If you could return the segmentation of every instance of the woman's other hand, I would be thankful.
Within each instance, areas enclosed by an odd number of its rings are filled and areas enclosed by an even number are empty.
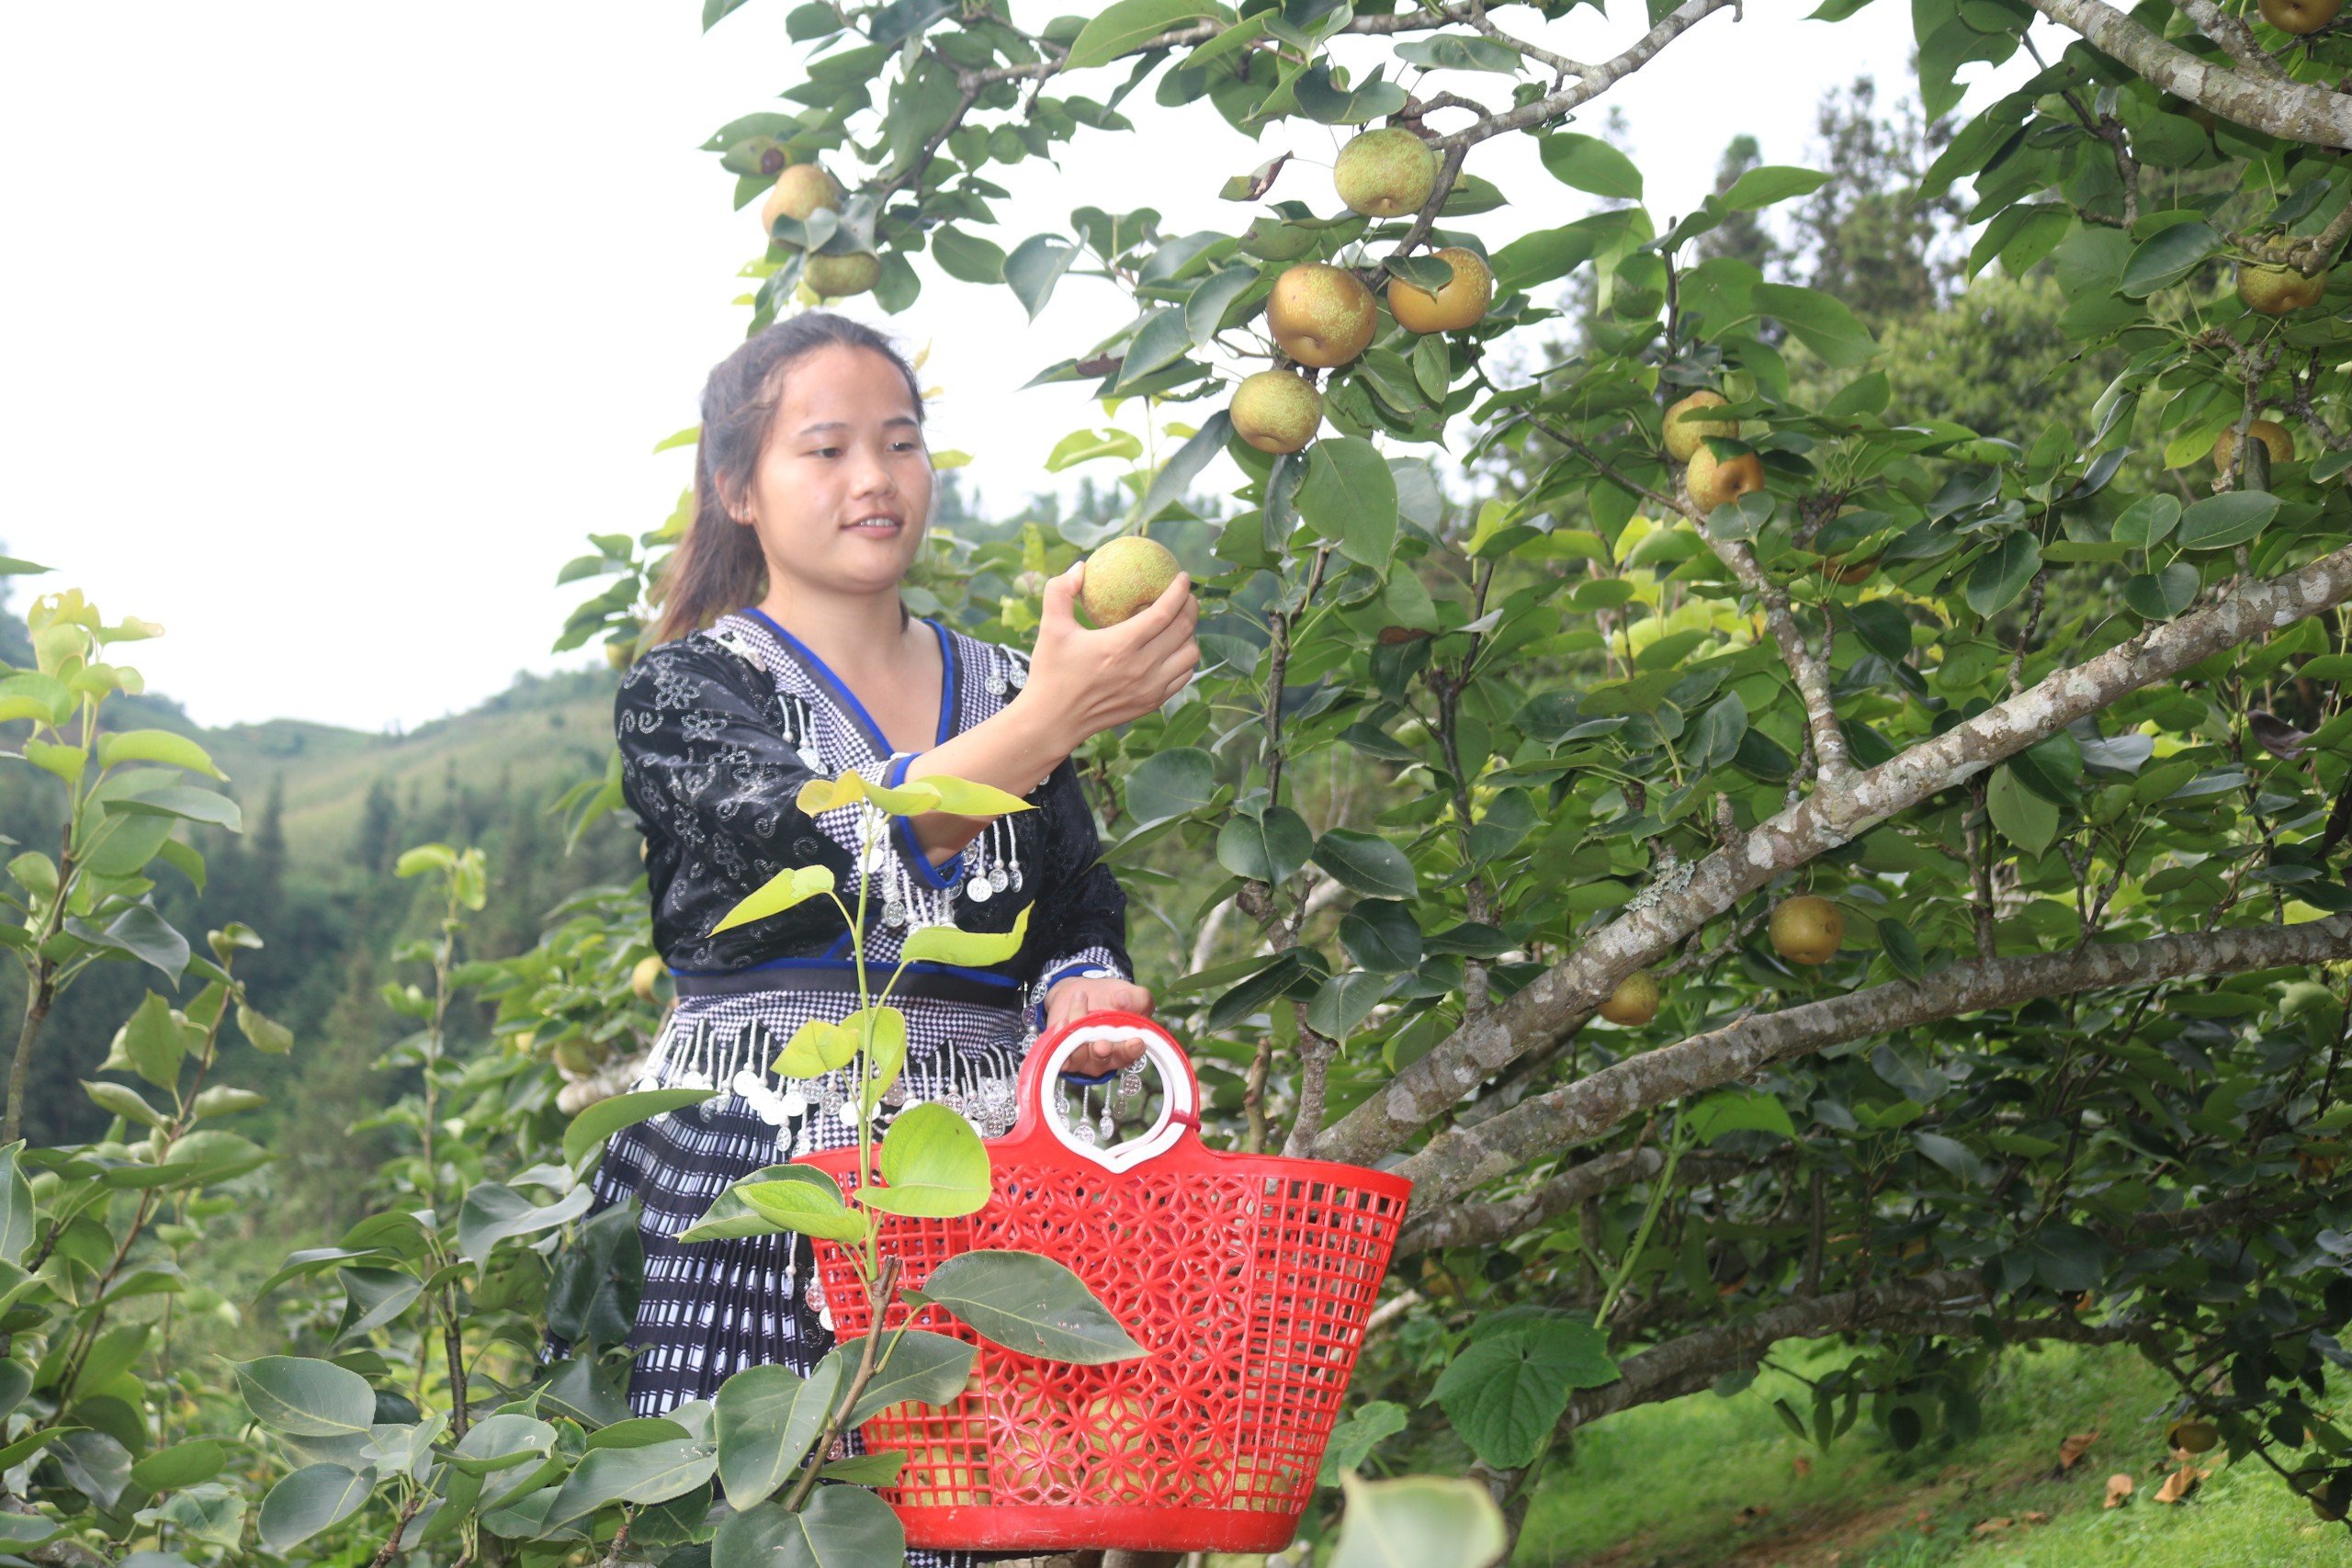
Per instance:
[[[1119,1011],[1149,1017],[1152,994],[1134,982],[1113,976],[1074,976],[1058,982],[1048,990],[1046,1000],[1047,1032],[1095,1012]],[[1093,1077],[1123,1069],[1141,1058],[1147,1043],[1140,1035],[1118,1039],[1091,1041],[1076,1048],[1060,1071],[1069,1076]]]
[[[1200,660],[1194,632],[1200,611],[1186,573],[1180,572],[1156,600],[1123,623],[1096,630],[1080,626],[1073,610],[1085,569],[1082,559],[1046,583],[1042,598],[1041,619],[1028,679],[1020,698],[1059,728],[1072,750],[1090,737],[1154,711],[1184,687]]]

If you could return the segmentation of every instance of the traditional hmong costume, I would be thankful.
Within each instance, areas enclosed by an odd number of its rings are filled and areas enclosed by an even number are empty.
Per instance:
[[[1027,799],[1036,809],[999,819],[944,866],[932,866],[907,822],[854,805],[808,817],[794,802],[802,784],[848,769],[897,784],[912,753],[893,750],[860,701],[813,651],[756,608],[653,649],[625,677],[615,703],[624,793],[647,838],[654,940],[674,979],[678,1000],[637,1088],[698,1086],[724,1091],[702,1106],[659,1116],[613,1135],[593,1181],[596,1210],[633,1195],[640,1203],[645,1280],[630,1340],[629,1405],[640,1416],[713,1394],[726,1377],[748,1366],[781,1361],[806,1372],[833,1344],[806,1237],[776,1235],[681,1246],[673,1240],[734,1179],[801,1153],[854,1143],[847,1069],[809,1081],[781,1078],[769,1066],[802,1021],[842,1019],[861,1005],[849,937],[833,901],[820,897],[713,937],[709,931],[731,907],[787,866],[830,865],[844,902],[856,908],[856,863],[866,835],[869,987],[877,995],[911,930],[946,922],[972,931],[1009,931],[1022,908],[1032,909],[1024,943],[1014,959],[989,967],[911,964],[890,998],[909,1021],[909,1059],[876,1122],[916,1100],[944,1100],[997,1137],[1013,1122],[1013,1082],[1052,983],[1088,971],[1133,976],[1124,945],[1124,895],[1098,857],[1100,839],[1073,767],[1066,759]],[[932,623],[945,670],[935,745],[998,713],[1026,680],[1025,657]],[[944,1564],[978,1559],[916,1552],[912,1562]]]

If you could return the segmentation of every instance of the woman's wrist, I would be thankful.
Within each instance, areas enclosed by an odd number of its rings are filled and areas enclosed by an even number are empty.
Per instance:
[[[1051,712],[1046,701],[1037,697],[1035,684],[1022,689],[1010,703],[988,722],[1003,725],[1010,731],[1023,757],[1035,760],[1038,778],[1042,781],[1088,738],[1084,733],[1072,733],[1065,715]]]

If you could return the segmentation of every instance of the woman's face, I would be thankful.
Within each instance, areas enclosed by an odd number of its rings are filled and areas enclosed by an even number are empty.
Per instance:
[[[755,526],[772,578],[813,591],[844,595],[894,592],[920,549],[933,499],[934,476],[906,379],[888,359],[870,350],[830,344],[803,357],[786,372],[783,397],[738,519]]]

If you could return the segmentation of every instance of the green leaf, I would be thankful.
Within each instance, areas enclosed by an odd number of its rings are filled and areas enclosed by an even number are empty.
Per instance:
[[[1217,17],[1216,8],[1202,0],[1118,0],[1094,16],[1080,31],[1060,68],[1067,72],[1100,66],[1137,49],[1154,38],[1189,21]]]
[[[931,237],[931,253],[944,272],[957,280],[987,287],[1002,283],[1006,258],[1004,251],[991,241],[966,233],[950,223],[937,229]]]
[[[169,1491],[209,1480],[225,1467],[228,1452],[220,1442],[208,1438],[196,1438],[174,1444],[146,1456],[132,1465],[130,1475],[134,1483],[154,1492]]]
[[[1878,353],[1878,344],[1860,321],[1844,303],[1828,295],[1807,288],[1758,282],[1752,288],[1755,308],[1779,320],[1801,341],[1834,368],[1857,367]]]
[[[1006,259],[1004,269],[1006,285],[1012,289],[1033,322],[1049,299],[1059,278],[1080,254],[1080,248],[1058,235],[1038,234],[1021,243]]]
[[[897,1081],[908,1054],[908,1023],[905,1014],[895,1007],[883,1005],[854,1011],[843,1019],[842,1026],[868,1055],[864,1067],[864,1111],[870,1117],[881,1100]]]
[[[1418,968],[1424,957],[1424,938],[1408,904],[1397,900],[1364,899],[1356,903],[1340,919],[1338,936],[1350,959],[1363,969],[1378,973],[1401,973]]]
[[[0,1260],[11,1267],[18,1266],[36,1236],[36,1213],[29,1183],[22,1172],[19,1157],[27,1144],[23,1138],[0,1148]]]
[[[775,1502],[727,1517],[718,1526],[711,1543],[710,1568],[867,1568],[901,1562],[906,1550],[903,1529],[896,1514],[872,1492],[853,1484],[817,1487],[801,1512],[790,1514]]]
[[[1965,590],[1966,602],[1978,615],[1989,618],[2008,606],[2024,592],[2041,564],[2039,544],[2030,534],[2019,529],[2007,534],[1973,567]]]
[[[1289,807],[1276,806],[1261,817],[1239,813],[1228,818],[1219,831],[1216,849],[1218,863],[1236,875],[1277,884],[1286,880],[1306,863],[1314,849],[1311,831],[1303,818]]]
[[[2025,1239],[2013,1251],[2027,1262],[2036,1281],[2052,1291],[2075,1292],[2101,1288],[2106,1282],[2106,1273],[2115,1256],[2112,1247],[2095,1235],[2075,1224],[2052,1222]]]
[[[1184,497],[1196,476],[1227,446],[1233,432],[1229,412],[1220,409],[1210,415],[1182,446],[1159,468],[1142,499],[1127,513],[1125,525],[1130,530],[1139,530]],[[1244,281],[1254,278],[1254,269],[1236,268],[1228,270],[1248,275]]]
[[[1628,155],[1600,138],[1564,130],[1539,137],[1539,156],[1552,176],[1571,187],[1612,199],[1640,200],[1643,191],[1643,176]]]
[[[1321,537],[1337,543],[1340,554],[1384,574],[1395,548],[1399,515],[1395,475],[1378,450],[1367,438],[1342,435],[1317,440],[1308,448],[1306,474],[1295,500],[1299,514]]]
[[[1080,1365],[1098,1365],[1148,1355],[1075,1274],[1058,1262],[1026,1252],[978,1248],[946,1259],[932,1272],[922,1292],[991,1342],[1022,1354]]]
[[[784,1181],[803,1181],[822,1187],[837,1205],[840,1200],[839,1189],[828,1174],[804,1164],[780,1164],[755,1169],[719,1192],[700,1218],[678,1235],[680,1243],[692,1244],[714,1240],[775,1234],[788,1228],[770,1220],[741,1200],[741,1190],[750,1185]]]
[[[479,1182],[468,1190],[458,1214],[458,1237],[461,1255],[479,1263],[487,1260],[495,1246],[503,1241],[552,1229],[585,1213],[594,1200],[590,1188],[584,1183],[550,1204],[537,1207],[514,1189],[499,1182]]]
[[[2278,498],[2266,491],[2233,491],[2200,500],[2187,507],[2180,519],[2176,541],[2182,549],[2211,550],[2233,547],[2256,538],[2277,513],[2279,503]]]
[[[1410,862],[1393,843],[1374,834],[1335,828],[1326,832],[1314,847],[1313,862],[1351,891],[1376,897],[1412,898],[1418,891],[1418,881]]]
[[[775,915],[831,890],[836,883],[831,868],[820,864],[786,868],[752,894],[732,907],[707,934],[714,934]]]
[[[232,831],[242,831],[242,814],[235,801],[219,793],[185,785],[150,789],[130,796],[107,798],[101,803],[107,812],[122,815],[164,817],[201,822],[222,827]]]
[[[589,1153],[601,1147],[615,1132],[661,1114],[701,1103],[712,1098],[717,1091],[690,1089],[659,1089],[622,1093],[595,1102],[573,1119],[563,1134],[562,1145],[567,1164],[577,1167]]]
[[[1179,307],[1165,307],[1150,312],[1135,333],[1129,347],[1123,356],[1111,390],[1115,397],[1184,357],[1193,342],[1184,311]]]
[[[925,774],[916,782],[931,787],[938,795],[937,811],[969,817],[993,818],[1037,809],[1024,799],[991,785],[946,774]]]
[[[1506,1529],[1499,1511],[1485,1486],[1473,1480],[1419,1476],[1370,1483],[1347,1473],[1339,1478],[1347,1504],[1329,1568],[1492,1568],[1507,1551]]]
[[[1351,972],[1326,978],[1308,1003],[1306,1021],[1309,1028],[1329,1039],[1342,1043],[1349,1039],[1385,997],[1398,984],[1396,976]]]
[[[1011,931],[1004,933],[969,932],[950,925],[923,926],[911,931],[901,948],[901,955],[907,962],[932,961],[964,966],[982,966],[1002,962],[1018,953],[1024,941],[1033,904],[1023,906]]]
[[[187,941],[153,908],[141,903],[124,909],[101,931],[77,916],[68,916],[64,928],[74,936],[96,946],[126,954],[157,968],[177,986],[187,963],[189,949]],[[27,741],[28,752],[34,743]]]
[[[2007,840],[2029,854],[2037,857],[2047,850],[2058,832],[2060,808],[2028,788],[2006,764],[1996,769],[1988,790],[1987,807],[1995,826]]]
[[[1685,1129],[1701,1143],[1711,1144],[1726,1133],[1740,1130],[1757,1130],[1773,1133],[1793,1141],[1797,1134],[1783,1103],[1774,1095],[1745,1090],[1723,1090],[1703,1098],[1685,1112]]]
[[[81,1080],[89,1099],[111,1114],[122,1117],[129,1123],[143,1124],[155,1129],[167,1129],[171,1122],[136,1091],[128,1086],[103,1080]]]
[[[1156,750],[1127,773],[1124,796],[1128,815],[1138,827],[1186,815],[1210,806],[1216,794],[1215,764],[1209,753],[1197,748],[1184,747]]]
[[[184,1053],[180,1022],[175,1019],[168,1000],[150,990],[117,1033],[115,1046],[141,1077],[155,1087],[168,1090],[176,1085]]]
[[[271,1551],[281,1554],[356,1513],[368,1500],[375,1480],[373,1469],[356,1472],[336,1463],[316,1463],[295,1471],[281,1479],[264,1498],[257,1518],[261,1540]]]
[[[375,1418],[376,1393],[360,1375],[326,1361],[312,1359],[272,1356],[233,1365],[245,1406],[254,1418],[274,1430],[294,1437],[324,1438],[368,1434]]]
[[[336,1271],[346,1292],[346,1309],[334,1338],[337,1343],[355,1338],[397,1319],[422,1294],[422,1281],[403,1270],[377,1268],[345,1268]]]
[[[264,1054],[283,1055],[290,1052],[294,1041],[290,1030],[241,1002],[237,1006],[236,1018],[240,1032],[254,1049]]]
[[[891,1332],[885,1337],[882,1361],[852,1408],[848,1424],[856,1427],[881,1411],[900,1404],[916,1403],[942,1408],[965,1392],[977,1354],[975,1347],[944,1335],[912,1328]],[[842,1355],[852,1354],[845,1345]]]
[[[588,1452],[566,1480],[543,1518],[548,1529],[577,1522],[605,1506],[619,1501],[646,1506],[681,1496],[706,1484],[718,1468],[717,1450],[707,1441],[685,1437],[629,1448],[600,1448]]]
[[[2116,518],[2110,537],[2116,542],[2144,549],[2153,547],[2168,536],[2182,515],[2182,503],[2171,495],[2159,493],[2145,496],[2134,502]]]
[[[810,1078],[842,1067],[854,1059],[859,1048],[859,1035],[829,1020],[812,1019],[801,1024],[771,1065],[779,1075],[797,1078]]]
[[[2193,602],[2200,581],[2197,568],[2185,562],[2175,561],[2158,572],[2134,575],[2126,581],[2121,591],[2126,606],[2144,619],[2154,621],[2172,620],[2186,611]]]
[[[810,1170],[820,1180],[795,1178],[738,1183],[729,1189],[754,1213],[782,1228],[847,1244],[864,1241],[870,1222],[845,1208],[837,1188],[823,1172]],[[680,1239],[703,1239],[689,1233]]]
[[[1607,1353],[1605,1335],[1587,1320],[1556,1316],[1521,1324],[1473,1341],[1449,1363],[1433,1386],[1430,1396],[1481,1460],[1497,1468],[1519,1468],[1531,1462],[1558,1421],[1574,1389],[1599,1387],[1616,1379],[1619,1371]]]
[[[887,1185],[859,1188],[858,1200],[867,1207],[883,1213],[933,1218],[961,1217],[985,1208],[991,1192],[990,1160],[977,1131],[961,1113],[944,1104],[928,1101],[908,1107],[896,1117],[884,1138],[880,1154],[880,1173]]]
[[[217,779],[225,779],[200,744],[184,736],[159,728],[102,733],[96,742],[96,755],[102,768],[130,762],[157,762],[199,773]]]
[[[1359,1469],[1375,1447],[1386,1438],[1405,1429],[1409,1418],[1405,1406],[1391,1401],[1376,1400],[1364,1404],[1334,1429],[1327,1446],[1317,1484],[1337,1485],[1340,1475]]]
[[[1793,197],[1810,194],[1829,181],[1825,173],[1787,165],[1761,165],[1743,172],[1729,188],[1714,198],[1730,210],[1754,210]]]
[[[813,1445],[835,1401],[843,1362],[839,1351],[821,1358],[806,1380],[782,1364],[756,1366],[733,1374],[719,1386],[715,1404],[714,1430],[718,1444],[718,1473],[729,1506],[741,1514],[764,1501],[795,1473]]]
[[[2226,242],[2207,223],[2194,220],[2168,226],[2138,245],[2127,264],[2117,291],[2136,299],[2183,280],[2208,258],[2223,248]]]

